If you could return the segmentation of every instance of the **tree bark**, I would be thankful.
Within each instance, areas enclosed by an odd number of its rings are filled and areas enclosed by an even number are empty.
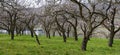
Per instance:
[[[78,41],[77,30],[78,29],[74,28],[74,33],[75,41]]]
[[[55,30],[53,33],[53,37],[55,37]]]
[[[10,36],[10,30],[7,30],[7,31]]]
[[[66,42],[66,36],[64,32],[62,32],[63,36],[63,41]]]
[[[31,31],[30,29],[31,37],[35,37],[34,36],[32,29]]]
[[[39,45],[40,45],[40,42],[38,37],[35,32],[34,30],[33,32],[35,35],[36,40]]]
[[[88,41],[88,37],[86,36],[84,36],[82,43],[82,47],[80,48],[84,51],[86,51]]]
[[[51,37],[50,36],[50,32],[48,30],[48,34],[49,40]]]
[[[48,31],[46,31],[46,37],[50,39],[51,37],[50,36],[50,32]]]
[[[11,40],[14,40],[14,31],[11,31]]]
[[[115,34],[116,33],[111,32],[110,35],[108,46],[111,47],[112,47],[113,41]]]
[[[67,34],[68,39],[70,35],[70,31],[68,27]]]

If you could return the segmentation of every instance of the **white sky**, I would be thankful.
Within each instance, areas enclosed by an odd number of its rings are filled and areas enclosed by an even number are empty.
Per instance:
[[[29,7],[35,7],[35,8],[39,7],[43,5],[45,5],[45,0],[18,0],[24,3],[23,5],[29,5]],[[62,2],[64,1],[66,0],[62,0]],[[38,2],[39,4],[37,4]],[[39,2],[40,2],[41,3],[39,3]]]
[[[39,7],[45,4],[45,1],[43,0],[41,0],[40,4],[39,1],[35,0],[21,0],[18,2],[23,2],[24,4],[22,5],[28,5],[30,7],[36,7],[34,8]],[[39,3],[39,4],[38,5],[38,3]]]
[[[39,7],[43,5],[45,5],[45,0],[38,0],[40,1],[36,0],[18,0],[25,3],[26,6],[26,4],[30,7],[35,7],[35,8]],[[89,0],[82,0],[82,2],[87,2]],[[38,2],[39,4],[37,4]],[[65,0],[63,0],[63,1],[64,1]],[[39,2],[40,2],[41,3],[39,3]]]

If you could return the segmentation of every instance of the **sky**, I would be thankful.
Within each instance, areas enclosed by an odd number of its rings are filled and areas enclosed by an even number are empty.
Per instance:
[[[38,0],[21,0],[18,2],[23,2],[25,4],[23,5],[28,5],[30,7],[36,7],[34,8],[39,7],[45,4],[45,0],[40,0],[42,1]]]
[[[35,8],[39,7],[43,5],[45,5],[45,0],[21,0],[19,1],[23,2],[30,7],[34,7]],[[82,2],[87,2],[87,0],[82,0]],[[64,1],[65,0],[63,0],[63,1]]]
[[[25,3],[25,5],[29,5],[29,7],[34,7],[36,8],[46,4],[45,0],[18,0]],[[66,0],[62,0],[62,2]],[[48,0],[49,1],[49,0]],[[51,1],[51,0],[50,0]]]

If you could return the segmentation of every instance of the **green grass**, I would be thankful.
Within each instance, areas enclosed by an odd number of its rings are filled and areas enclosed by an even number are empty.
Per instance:
[[[41,36],[39,37],[41,44],[42,45],[38,45],[35,40],[35,38],[32,38],[28,35],[21,36],[17,36],[16,35],[15,40],[10,40],[10,39],[9,35],[4,34],[0,34],[0,55],[119,55],[120,53],[120,40],[116,39],[115,38],[114,44],[112,48],[108,47],[107,44],[108,40],[106,39],[95,38],[91,38],[91,39],[88,43],[87,51],[81,51],[81,44],[82,38],[79,38],[79,41],[74,41],[74,39],[72,38],[68,38],[66,43],[63,42],[62,37],[53,37],[50,39],[47,38],[42,36],[41,38]]]

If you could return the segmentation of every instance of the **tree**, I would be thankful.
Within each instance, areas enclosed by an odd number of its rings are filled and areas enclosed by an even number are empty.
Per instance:
[[[75,42],[76,41],[78,40],[77,31],[78,22],[78,18],[74,15],[76,13],[71,14],[73,13],[65,12],[69,14],[70,14],[70,15],[72,19],[67,20],[67,21],[73,28],[74,32],[73,33],[75,34],[73,34],[75,38]],[[66,19],[68,19],[67,16]]]
[[[7,31],[9,32],[11,36],[11,40],[14,40],[14,33],[16,25],[17,20],[19,20],[19,18],[18,18],[21,12],[21,11],[24,7],[20,5],[18,1],[16,0],[11,0],[13,1],[7,0],[9,1],[5,1],[1,2],[1,7],[2,11],[6,12],[5,13],[4,15],[6,15],[5,20],[8,21],[7,23],[3,22],[0,23],[5,27],[7,27]]]
[[[107,19],[105,15],[100,13],[100,12],[95,11],[97,10],[97,7],[98,3],[94,3],[90,1],[89,2],[87,5],[85,2],[85,4],[80,1],[82,0],[76,1],[78,0],[71,0],[71,1],[79,6],[79,11],[80,17],[83,22],[83,24],[81,24],[81,28],[84,34],[84,35],[81,48],[83,51],[86,51],[88,41],[90,38],[90,37],[95,29],[103,23],[105,19],[106,20]]]
[[[0,11],[2,11],[0,13],[3,13],[1,14],[0,15],[0,29],[7,30],[10,35],[10,26],[8,20],[9,22],[8,17],[5,12],[4,13],[1,9]]]
[[[66,34],[66,30],[65,27],[66,21],[63,16],[60,16],[63,14],[59,14],[59,11],[55,11],[55,17],[54,15],[56,23],[58,27],[57,27],[62,34],[63,38],[63,40],[65,43],[67,38],[65,32]],[[59,21],[58,22],[58,20],[59,20]]]
[[[47,5],[45,6],[44,7],[43,11],[40,12],[43,13],[41,12],[45,13],[41,15],[37,15],[40,17],[39,19],[43,29],[45,31],[46,37],[50,38],[51,34],[50,32],[51,32],[53,25],[55,22],[55,21],[52,16],[53,16],[52,12],[53,14],[53,8],[55,7]]]
[[[119,3],[117,2],[113,2],[113,0],[111,0],[110,6],[111,4],[109,11],[107,15],[108,19],[103,23],[104,27],[108,30],[110,34],[109,35],[109,39],[108,46],[111,47],[112,47],[113,41],[116,33],[120,30],[120,26],[118,24],[117,26],[117,21],[114,21],[119,18],[116,16],[118,16],[117,12],[119,11],[119,5],[118,7]]]
[[[75,39],[76,42],[78,40],[77,29],[78,25],[78,21],[79,21],[81,20],[77,18],[81,16],[77,15],[79,14],[78,11],[79,13],[78,8],[75,4],[74,4],[69,1],[67,2],[65,3],[67,4],[62,4],[63,8],[62,7],[63,11],[68,15],[65,15],[65,17],[68,23],[72,26],[73,30],[73,35]]]
[[[25,31],[26,27],[26,25],[20,21],[23,19],[19,19],[21,20],[17,21],[16,28],[16,35],[23,35],[24,33],[23,32]]]
[[[31,37],[34,37],[35,36],[37,42],[40,46],[40,42],[38,36],[35,32],[34,30],[35,28],[39,23],[38,17],[37,17],[36,13],[32,12],[34,13],[30,13],[28,14],[30,15],[23,18],[25,19],[20,21],[23,22],[28,29],[29,29],[31,33]],[[27,13],[26,15],[28,15]]]

